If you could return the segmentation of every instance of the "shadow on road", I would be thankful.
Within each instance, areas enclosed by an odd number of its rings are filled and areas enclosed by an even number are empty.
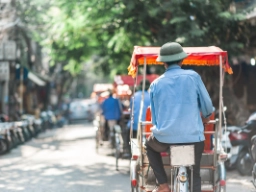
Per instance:
[[[128,181],[128,174],[113,171],[113,166],[102,163],[95,164],[91,166],[86,167],[72,166],[61,166],[57,164],[54,164],[50,166],[42,163],[43,164],[39,164],[22,168],[18,166],[17,168],[14,166],[10,168],[4,168],[1,170],[0,187],[0,191],[9,192],[15,191],[38,192],[70,192],[74,191],[79,192],[88,192],[107,191],[111,192],[116,191],[125,191],[123,184],[123,179]]]

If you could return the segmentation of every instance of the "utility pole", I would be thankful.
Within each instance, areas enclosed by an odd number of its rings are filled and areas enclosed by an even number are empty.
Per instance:
[[[24,70],[22,66],[20,66],[20,90],[19,88],[20,94],[20,106],[19,111],[21,115],[23,112],[23,98],[24,88],[23,84]]]

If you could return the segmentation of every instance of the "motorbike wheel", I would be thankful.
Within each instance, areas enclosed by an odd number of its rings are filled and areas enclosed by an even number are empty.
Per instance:
[[[11,134],[11,137],[13,145],[14,148],[18,146],[19,144],[19,140],[16,134],[16,132],[14,132],[14,129]]]
[[[23,138],[24,136],[25,141],[28,141],[30,139],[30,135],[29,132],[25,126],[23,127],[22,128]]]
[[[22,130],[21,128],[17,128],[19,129],[17,133],[18,138],[20,142],[20,144],[23,144],[25,141],[25,139],[23,135]]]
[[[98,154],[98,152],[100,145],[100,138],[99,129],[98,131],[97,129],[95,138],[96,142],[96,151]]]
[[[115,151],[116,165],[116,169],[118,172],[118,161],[121,155],[121,148],[119,147],[121,147],[120,143],[119,138],[116,138],[115,147]],[[118,137],[117,135],[116,137]]]
[[[2,139],[0,139],[0,154],[3,154],[7,152],[8,150],[8,145],[6,141]]]
[[[251,175],[253,166],[253,162],[251,157],[248,151],[243,151],[238,155],[237,164],[236,162],[236,167],[238,171],[241,175]]]

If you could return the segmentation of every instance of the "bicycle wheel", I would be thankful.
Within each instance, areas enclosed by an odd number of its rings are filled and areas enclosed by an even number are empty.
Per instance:
[[[96,142],[96,152],[98,153],[99,148],[100,144],[100,134],[98,129],[96,132],[95,140]]]
[[[118,170],[118,161],[121,155],[121,151],[120,146],[121,148],[120,144],[119,135],[117,134],[115,134],[115,151],[116,165],[116,170]]]

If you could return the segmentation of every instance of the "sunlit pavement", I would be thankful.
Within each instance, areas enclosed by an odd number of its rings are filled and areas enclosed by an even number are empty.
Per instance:
[[[111,155],[111,150],[105,148],[101,148],[98,155],[95,151],[95,138],[94,140],[95,131],[90,123],[80,122],[82,123],[59,129],[51,130],[41,134],[38,138],[31,141],[13,150],[9,153],[0,157],[0,192],[16,192],[20,191],[31,192],[130,192],[129,179],[129,160],[120,160],[120,171],[115,171],[115,159]],[[228,172],[227,179],[227,192],[249,192],[254,190],[250,182],[251,176],[241,177],[236,171]]]
[[[107,154],[111,152],[105,149],[99,152],[103,153],[99,155],[95,153],[94,131],[91,125],[86,124],[82,125],[81,124],[65,128],[54,130],[40,135],[40,137],[29,142],[11,151],[10,153],[0,157],[0,191],[3,192],[21,191],[32,192],[100,192],[111,191],[116,192],[129,191],[129,177],[128,172],[129,161],[120,161],[120,170],[118,173],[115,169],[115,159]]]

